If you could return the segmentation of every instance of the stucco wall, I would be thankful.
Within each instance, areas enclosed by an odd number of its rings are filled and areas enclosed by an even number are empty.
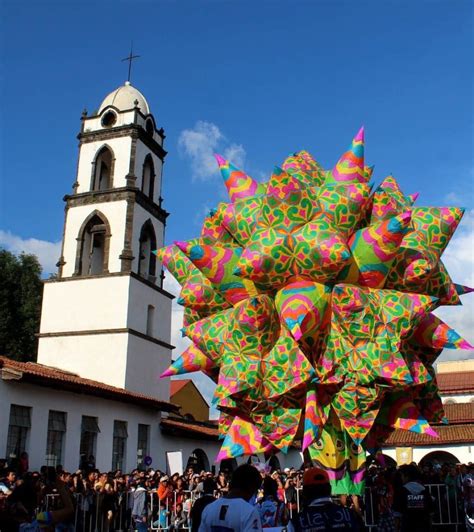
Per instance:
[[[111,333],[107,334],[80,336],[68,336],[40,338],[38,352],[38,362],[50,366],[77,374],[82,377],[94,380],[118,387],[124,388],[126,380],[128,340],[128,333]]]
[[[170,342],[171,334],[171,300],[166,296],[157,291],[152,289],[145,284],[134,278],[130,277],[129,300],[127,322],[127,326],[144,333],[146,332],[146,325],[148,304],[154,306],[155,310],[153,329],[153,336],[168,343]]]
[[[456,394],[448,395],[446,394],[441,397],[443,403],[446,403],[448,401],[456,403],[468,403],[473,401],[474,399],[474,395],[472,394]]]
[[[107,130],[111,128],[103,126],[101,122],[103,117],[106,112],[107,107],[102,110],[101,115],[92,116],[86,119],[84,126],[84,132],[93,131]],[[135,111],[136,110],[133,109],[123,112],[116,113],[117,122],[114,125],[114,127],[124,126],[123,125],[134,123],[135,119]],[[108,108],[115,111],[112,107],[108,106]],[[143,118],[139,123],[144,123]]]
[[[442,451],[450,453],[456,457],[460,463],[464,463],[466,464],[474,461],[474,441],[472,445],[463,444],[449,445],[442,445],[430,447],[413,447],[413,461],[418,463],[427,455],[433,452]],[[396,452],[396,448],[393,447],[389,448],[384,448],[382,452],[395,460],[397,459]]]
[[[179,405],[181,414],[191,414],[196,421],[207,421],[209,418],[209,406],[195,387],[191,380],[186,385],[173,395],[172,400],[173,404]]]
[[[164,372],[171,362],[171,350],[165,348],[149,341],[135,336],[130,335],[128,341],[126,376],[122,386],[128,389],[164,400],[169,401],[169,379],[160,379],[161,372]]]
[[[81,278],[57,282],[50,282],[45,284],[43,297],[40,333],[47,333],[65,331],[73,331],[95,330],[127,327],[128,314],[133,310],[128,308],[130,296],[130,279],[127,275],[117,277]],[[150,292],[155,292],[149,288],[145,287]]]
[[[32,408],[32,423],[27,450],[30,458],[30,469],[37,470],[45,463],[48,416],[50,409],[67,412],[67,430],[65,438],[64,464],[65,470],[74,471],[78,468],[80,459],[79,452],[82,415],[97,417],[100,431],[97,438],[96,465],[102,471],[110,470],[112,463],[113,421],[118,420],[127,421],[128,435],[126,453],[126,470],[136,468],[138,423],[150,424],[150,454],[153,458],[155,467],[165,467],[162,436],[159,429],[160,413],[154,410],[91,396],[61,391],[19,382],[0,380],[0,451],[0,455],[4,455],[6,450],[10,407],[12,403]]]

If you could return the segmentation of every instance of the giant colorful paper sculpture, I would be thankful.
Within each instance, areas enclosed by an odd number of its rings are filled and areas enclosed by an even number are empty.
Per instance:
[[[219,427],[224,440],[217,460],[263,452],[287,452],[291,445],[301,445],[319,465],[328,469],[333,482],[344,479],[341,490],[350,491],[360,484],[364,451],[375,451],[395,428],[436,436],[429,423],[444,420],[432,365],[443,348],[473,349],[471,345],[432,313],[440,305],[460,305],[460,296],[473,290],[453,283],[440,258],[460,221],[464,210],[454,207],[415,207],[416,194],[405,196],[393,176],[386,177],[373,192],[370,180],[374,169],[364,165],[364,132],[362,128],[334,167],[326,172],[306,150],[291,154],[280,167],[275,167],[267,183],[259,183],[220,156],[216,156],[231,202],[219,204],[205,219],[200,237],[161,249],[156,255],[183,287],[178,301],[185,307],[183,332],[193,343],[162,376],[167,376],[201,370],[216,380],[215,405],[222,412]]]

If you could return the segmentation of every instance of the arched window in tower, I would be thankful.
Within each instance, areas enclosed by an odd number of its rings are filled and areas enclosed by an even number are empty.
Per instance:
[[[150,154],[148,154],[145,159],[143,167],[142,180],[142,186],[141,191],[145,194],[151,199],[153,199],[155,174],[153,162],[152,158]]]
[[[94,211],[84,222],[79,233],[78,240],[78,250],[76,260],[76,275],[86,276],[91,275],[98,275],[108,272],[108,256],[110,233],[110,227],[108,222],[104,215],[98,211]]]
[[[156,263],[156,259],[152,251],[156,250],[156,235],[151,220],[147,220],[141,230],[139,244],[139,255],[138,274],[146,278],[153,278],[149,280],[155,281]]]
[[[113,169],[114,159],[113,154],[110,148],[105,146],[98,151],[93,167],[91,190],[96,191],[103,191],[112,188]]]

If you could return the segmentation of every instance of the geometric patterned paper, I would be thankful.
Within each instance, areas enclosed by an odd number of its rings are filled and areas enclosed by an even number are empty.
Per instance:
[[[221,412],[219,431],[225,437],[219,459],[261,452],[286,452],[301,429],[303,447],[330,476],[335,493],[361,492],[364,449],[376,450],[395,427],[434,435],[429,423],[444,420],[443,406],[439,397],[433,365],[443,348],[472,348],[471,344],[431,313],[439,305],[460,305],[460,296],[473,290],[454,283],[440,259],[464,212],[457,207],[414,207],[417,194],[404,195],[393,175],[386,178],[371,193],[374,168],[367,165],[364,156],[364,131],[362,127],[331,170],[326,170],[305,150],[294,152],[261,184],[220,156],[216,157],[231,201],[220,203],[204,220],[200,238],[166,247],[156,255],[182,286],[179,303],[184,305],[184,334],[194,343],[164,372],[166,376],[200,369],[218,380],[213,402]]]

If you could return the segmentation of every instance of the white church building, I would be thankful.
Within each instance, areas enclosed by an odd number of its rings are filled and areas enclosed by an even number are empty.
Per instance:
[[[180,453],[185,467],[189,458],[209,468],[218,452],[218,441],[193,436],[188,430],[177,437],[168,435],[160,427],[161,419],[170,413],[178,414],[178,408],[169,402],[169,380],[159,380],[159,376],[170,364],[173,347],[170,343],[172,295],[162,288],[163,273],[152,251],[163,245],[167,213],[162,207],[161,191],[163,162],[165,157],[163,128],[158,128],[144,96],[128,82],[107,96],[94,116],[82,115],[76,180],[71,194],[65,196],[65,218],[57,279],[45,281],[37,363],[19,363],[0,356],[0,454],[11,460],[28,451],[31,470],[45,465],[63,465],[66,470],[73,471],[92,455],[101,471],[120,469],[127,471],[152,460],[152,467],[167,469],[167,453]]]

